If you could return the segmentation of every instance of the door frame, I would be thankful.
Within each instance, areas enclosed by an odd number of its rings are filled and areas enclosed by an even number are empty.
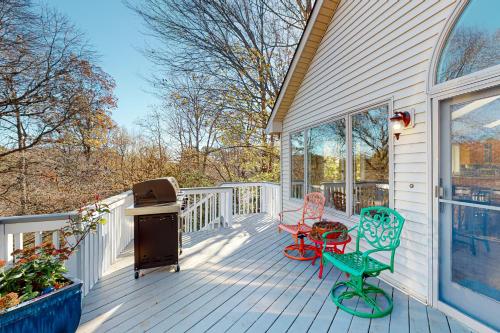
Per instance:
[[[439,185],[439,165],[438,161],[440,152],[439,147],[439,119],[438,114],[440,102],[453,97],[500,86],[500,65],[493,66],[440,84],[436,84],[436,73],[440,55],[452,29],[470,0],[457,0],[456,4],[450,8],[448,19],[443,28],[433,49],[426,80],[427,100],[427,136],[428,208],[429,223],[428,228],[428,286],[428,301],[430,305],[457,319],[474,330],[484,332],[494,332],[492,329],[451,306],[439,300],[439,273],[438,269],[439,247],[439,212],[438,197],[435,192],[435,188]]]
[[[429,198],[430,216],[432,216],[432,221],[429,232],[430,234],[430,257],[431,277],[429,294],[429,299],[432,305],[447,314],[458,319],[474,330],[485,332],[495,332],[491,328],[451,306],[445,303],[439,299],[439,215],[439,173],[440,141],[439,136],[440,132],[439,111],[439,105],[445,100],[462,95],[479,92],[500,86],[500,76],[495,75],[487,80],[483,80],[472,84],[465,79],[463,80],[457,79],[456,86],[451,89],[447,87],[444,89],[436,89],[429,93],[428,106],[430,111],[428,115],[428,127],[430,139],[428,144],[431,173],[429,173],[430,179],[429,186]]]

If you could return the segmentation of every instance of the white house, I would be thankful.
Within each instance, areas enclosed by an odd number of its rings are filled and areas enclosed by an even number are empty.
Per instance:
[[[500,331],[500,0],[457,0],[383,1],[317,0],[268,123],[268,132],[281,135],[282,209],[300,208],[304,193],[320,191],[326,195],[328,207],[324,218],[340,221],[350,226],[355,223],[360,208],[373,205],[387,205],[399,211],[406,219],[401,244],[396,253],[395,273],[383,275],[383,279],[414,297],[441,310],[480,331]],[[404,114],[411,117],[411,123],[401,129],[401,122],[391,121],[391,117]],[[400,132],[399,140],[394,132]]]

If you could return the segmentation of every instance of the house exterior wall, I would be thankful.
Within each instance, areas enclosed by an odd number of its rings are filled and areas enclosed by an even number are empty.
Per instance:
[[[432,239],[430,233],[432,216],[430,204],[431,192],[429,166],[432,162],[428,139],[428,96],[426,90],[431,58],[439,37],[456,4],[451,0],[401,1],[341,1],[295,98],[283,122],[281,145],[283,210],[300,208],[301,201],[290,198],[290,134],[328,120],[336,115],[362,109],[375,103],[387,101],[394,112],[415,109],[415,127],[403,131],[399,140],[390,140],[390,168],[391,206],[400,212],[406,219],[400,246],[396,254],[395,273],[381,276],[388,282],[425,302],[430,299],[432,273],[431,252]],[[324,217],[344,222],[350,226],[356,223],[354,219],[345,219],[328,209]]]

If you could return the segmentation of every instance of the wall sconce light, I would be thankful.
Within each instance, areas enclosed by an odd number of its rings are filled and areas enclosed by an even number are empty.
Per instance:
[[[414,116],[414,109],[408,111],[399,112],[395,112],[393,117],[390,118],[391,124],[392,122],[392,127],[393,133],[396,138],[396,140],[399,140],[399,137],[403,129],[414,126],[413,122]]]

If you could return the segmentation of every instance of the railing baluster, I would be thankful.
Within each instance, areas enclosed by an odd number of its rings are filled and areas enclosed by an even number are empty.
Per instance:
[[[211,198],[211,215],[210,224],[212,228],[216,218],[215,213],[215,201],[213,195]]]
[[[52,232],[52,243],[56,249],[60,248],[60,244],[59,231],[58,232],[57,230]]]
[[[232,192],[233,202],[231,215],[236,215],[236,206],[237,208],[236,201],[236,189],[233,188],[231,191]]]
[[[206,202],[204,207],[205,209],[205,217],[204,228],[207,227],[208,222],[209,218],[209,207],[208,202]],[[208,196],[208,195],[209,194],[205,195]]]
[[[14,239],[14,250],[21,249],[23,249],[23,234],[21,233],[17,233],[13,235]]]
[[[35,231],[34,234],[34,245],[37,246],[41,245],[42,243],[42,232],[40,231]]]
[[[194,198],[194,203],[195,207],[194,212],[194,224],[192,232],[193,231],[197,231],[198,216],[197,212],[198,208],[197,203],[197,196],[195,193]]]

